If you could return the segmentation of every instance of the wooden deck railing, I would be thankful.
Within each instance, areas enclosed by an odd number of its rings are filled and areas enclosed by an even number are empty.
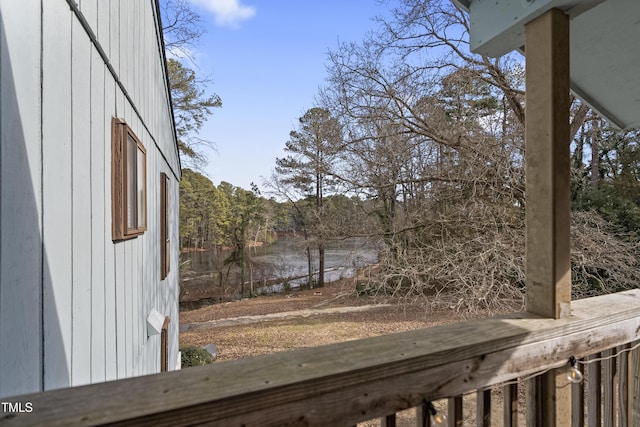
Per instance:
[[[586,389],[586,405],[576,398],[573,415],[581,418],[586,406],[588,425],[600,425],[619,418],[621,425],[640,425],[638,412],[640,356],[637,350],[627,351],[640,337],[640,289],[572,302],[572,317],[558,320],[540,318],[526,313],[449,325],[212,365],[106,383],[1,399],[5,402],[31,403],[31,413],[0,413],[0,426],[44,425],[48,426],[129,425],[175,426],[200,424],[250,426],[314,425],[323,426],[353,425],[362,421],[380,418],[383,425],[395,425],[395,412],[414,407],[425,410],[425,403],[449,397],[449,426],[461,425],[463,394],[477,393],[479,426],[489,425],[490,387],[530,376],[527,420],[535,426],[536,408],[536,373],[555,368],[568,369],[571,355],[579,359],[603,357],[607,359],[586,364],[586,384],[574,386],[576,390]],[[518,394],[514,383],[504,388],[505,407],[504,426],[516,422]],[[615,358],[607,358],[615,352],[621,355]]]

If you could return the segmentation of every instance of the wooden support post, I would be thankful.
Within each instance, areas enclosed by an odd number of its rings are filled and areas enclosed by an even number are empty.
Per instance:
[[[640,425],[640,348],[635,348],[629,352],[628,366],[629,364],[628,373],[628,377],[629,397],[630,401],[627,409],[628,415],[629,425],[636,426]],[[640,344],[637,340],[633,345],[634,346]]]
[[[569,67],[569,17],[560,9],[552,9],[525,25],[526,79],[526,117],[525,128],[526,150],[526,240],[527,250],[526,267],[527,311],[546,317],[558,319],[570,316],[571,284],[570,257],[570,212],[569,93],[570,84]],[[535,400],[540,410],[535,425],[549,427],[571,426],[571,390],[564,370],[559,369],[544,374],[539,378],[538,387],[532,387],[534,395],[527,398]]]
[[[540,386],[537,397],[540,411],[535,417],[536,424],[526,424],[538,427],[567,427],[572,426],[572,385],[567,379],[567,373],[565,369],[555,369],[540,376]]]
[[[570,270],[570,207],[569,96],[569,17],[559,10],[553,9],[526,25],[526,131],[526,242],[527,248],[526,267],[527,311],[551,318],[561,318],[570,316],[571,279]]]

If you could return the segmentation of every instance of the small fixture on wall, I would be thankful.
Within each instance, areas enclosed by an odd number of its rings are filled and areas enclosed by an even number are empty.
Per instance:
[[[147,318],[147,336],[149,337],[160,334],[162,330],[165,319],[165,316],[159,312],[153,307]]]

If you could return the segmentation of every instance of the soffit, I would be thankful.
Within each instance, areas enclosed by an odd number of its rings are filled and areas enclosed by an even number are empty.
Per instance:
[[[571,18],[570,36],[571,88],[574,93],[617,127],[624,129],[640,127],[640,45],[640,1],[634,0],[452,0],[469,13],[471,26],[470,43],[473,52],[496,58],[514,50],[524,51],[524,25],[553,8],[564,10]]]

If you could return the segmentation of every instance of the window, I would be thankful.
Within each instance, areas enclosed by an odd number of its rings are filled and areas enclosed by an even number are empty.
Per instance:
[[[129,126],[124,121],[113,117],[112,124],[112,240],[122,240],[132,238],[144,233],[146,229],[146,156],[145,148]]]
[[[170,270],[170,244],[169,221],[169,192],[170,194],[169,178],[165,173],[161,173],[160,176],[160,269],[161,267],[160,276],[161,280],[165,279],[168,275]]]

